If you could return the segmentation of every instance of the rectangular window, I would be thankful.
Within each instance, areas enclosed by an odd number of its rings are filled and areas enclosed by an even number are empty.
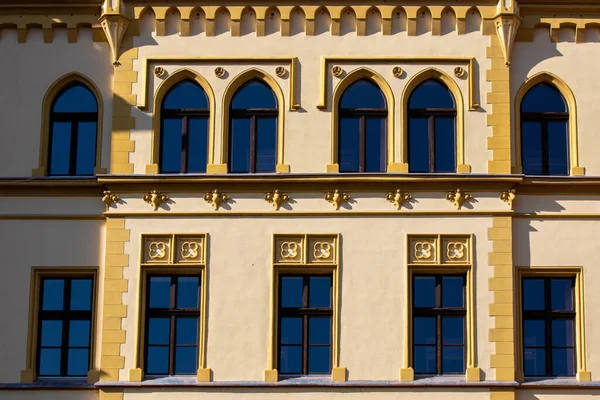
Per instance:
[[[286,275],[279,275],[279,341],[279,363],[278,370],[281,375],[303,375],[330,374],[332,367],[332,322],[333,316],[332,297],[332,275]]]
[[[466,306],[466,275],[429,275],[414,274],[413,278],[412,301],[413,333],[413,366],[415,374],[430,375],[453,374],[465,374]]]
[[[81,275],[72,277],[56,275],[40,277],[39,285],[40,291],[38,310],[38,321],[36,367],[38,377],[86,377],[91,366],[91,340],[94,292],[94,275]]]
[[[575,277],[527,277],[522,279],[523,357],[524,375],[530,377],[557,376],[574,376],[576,363],[575,342],[576,330],[575,292]]]
[[[151,376],[180,375],[193,375],[197,373],[199,356],[198,348],[200,317],[201,282],[200,275],[158,275],[148,274],[146,286],[145,333],[145,357],[146,375]]]

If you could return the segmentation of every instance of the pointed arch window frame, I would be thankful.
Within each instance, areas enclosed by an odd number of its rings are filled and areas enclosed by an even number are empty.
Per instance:
[[[102,95],[99,89],[93,81],[85,75],[78,72],[71,72],[57,79],[48,89],[43,99],[42,108],[41,128],[39,152],[39,160],[37,168],[32,169],[32,177],[39,177],[49,176],[49,166],[51,146],[51,116],[53,106],[59,95],[66,89],[74,85],[79,84],[83,86],[90,91],[97,101],[96,142],[95,163],[93,173],[94,175],[107,173],[107,169],[101,167],[102,163],[102,156],[103,110],[103,102]]]
[[[386,100],[387,106],[387,148],[386,152],[387,164],[386,172],[392,172],[394,169],[395,154],[394,149],[394,115],[395,101],[393,92],[389,84],[380,74],[369,68],[363,68],[353,70],[341,79],[335,87],[332,96],[331,152],[331,162],[326,165],[326,172],[331,173],[339,173],[339,156],[340,128],[339,124],[340,118],[340,101],[345,91],[354,83],[360,80],[365,79],[369,80],[378,86]]]
[[[577,122],[577,105],[575,97],[569,86],[560,77],[548,72],[540,72],[526,79],[517,92],[514,102],[514,115],[515,127],[514,147],[515,151],[512,172],[518,174],[523,174],[522,153],[522,129],[521,106],[522,102],[529,90],[541,83],[546,83],[556,88],[562,96],[566,103],[568,115],[568,146],[569,168],[569,176],[581,176],[585,175],[585,167],[579,165],[578,137]]]
[[[145,174],[160,174],[160,165],[159,167],[161,148],[162,105],[165,98],[172,88],[184,81],[188,80],[197,83],[204,91],[208,99],[209,110],[208,125],[207,171],[211,161],[211,154],[214,153],[215,131],[215,97],[212,88],[207,80],[200,74],[187,68],[183,68],[176,71],[169,75],[158,87],[154,95],[153,110],[152,138],[151,141],[151,157],[150,164],[145,165]]]
[[[257,68],[252,68],[242,72],[233,78],[225,90],[223,97],[222,109],[221,130],[220,142],[216,145],[210,147],[209,159],[211,162],[207,167],[207,174],[227,174],[229,170],[228,166],[230,153],[230,123],[231,117],[230,112],[231,105],[233,98],[239,89],[245,84],[250,81],[255,80],[261,81],[271,88],[277,101],[277,121],[276,164],[275,173],[290,173],[290,166],[284,163],[284,137],[285,97],[281,88],[275,79],[267,73]],[[216,147],[220,147],[220,164],[215,163],[215,151]]]
[[[397,172],[409,173],[408,156],[408,114],[410,97],[414,90],[422,83],[430,79],[435,79],[443,83],[453,96],[455,101],[456,113],[456,123],[455,132],[456,148],[455,157],[456,173],[471,173],[471,166],[465,163],[465,142],[464,119],[465,108],[464,103],[464,98],[458,84],[445,72],[436,68],[430,68],[420,72],[411,78],[405,87],[402,94],[401,103],[402,126],[401,133],[401,152],[400,165]]]

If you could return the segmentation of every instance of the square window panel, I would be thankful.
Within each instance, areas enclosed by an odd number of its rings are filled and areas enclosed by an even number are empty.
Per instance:
[[[524,371],[525,375],[530,376],[546,376],[546,353],[545,349],[541,348],[524,348]]]
[[[437,369],[436,365],[437,361],[436,354],[436,346],[414,346],[413,361],[414,368],[414,372],[418,374],[435,374]]]
[[[281,345],[280,348],[279,366],[280,364],[279,372],[283,374],[302,374],[302,345]]]
[[[442,353],[442,372],[445,374],[460,374],[464,373],[465,369],[464,360],[465,357],[464,346],[443,346]]]
[[[85,376],[88,374],[89,366],[89,349],[87,348],[83,349],[79,348],[74,349],[69,349],[68,352],[67,375],[72,376]]]
[[[60,367],[61,361],[61,348],[41,348],[39,354],[40,358],[39,363],[39,376],[59,376],[61,373]]]
[[[198,354],[196,346],[176,346],[175,363],[175,374],[197,374],[197,366]]]
[[[310,277],[309,292],[309,307],[314,308],[327,308],[331,307],[331,296],[332,278],[329,276],[325,276],[321,277]]]
[[[308,370],[309,374],[327,374],[331,373],[331,350],[330,346],[309,346],[308,355]]]

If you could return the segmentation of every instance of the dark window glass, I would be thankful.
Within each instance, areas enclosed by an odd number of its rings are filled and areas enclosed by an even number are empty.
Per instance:
[[[98,111],[98,106],[96,98],[90,90],[82,84],[76,83],[60,91],[53,104],[50,113],[50,131],[48,173],[54,176],[75,175],[80,176],[93,175],[96,158]]]
[[[378,86],[368,79],[361,79],[350,85],[341,96],[339,104],[339,152],[338,156],[340,172],[384,172],[386,168],[387,130],[387,104],[384,96]]]
[[[229,171],[236,173],[266,173],[275,172],[277,160],[278,105],[272,89],[264,82],[257,80],[251,80],[238,89],[232,99],[230,111],[230,130]]]
[[[435,79],[430,79],[420,84],[410,95],[408,107],[408,150],[409,172],[422,173],[450,173],[456,171],[456,108],[454,98],[446,86],[441,82]]]
[[[280,275],[279,285],[279,374],[287,375],[331,374],[332,319],[333,314],[332,305],[332,275]]]
[[[466,316],[465,295],[465,275],[414,275],[413,281],[413,366],[416,374],[432,375],[445,374],[462,374],[465,370],[465,332],[466,328],[465,321]]]
[[[66,277],[43,277],[40,281],[40,304],[38,316],[38,323],[37,376],[42,377],[86,377],[90,368],[91,324],[92,318],[93,282],[92,277],[80,277],[76,278]]]
[[[537,377],[544,376],[575,376],[575,323],[574,278],[524,278],[522,282],[523,316],[523,346],[524,372],[525,376]]]
[[[568,135],[569,113],[565,100],[559,91],[552,85],[545,83],[540,83],[529,90],[524,97],[521,104],[521,146],[523,173],[530,175],[567,175],[569,171],[569,152]]]
[[[164,276],[150,275],[147,282],[146,331],[145,350],[146,374],[150,376],[165,375],[191,375],[196,374],[198,363],[198,349],[200,306],[200,277],[193,275],[170,275]]]
[[[160,173],[202,173],[206,172],[208,146],[209,102],[206,93],[197,83],[190,80],[184,80],[171,88],[163,100],[161,114]]]

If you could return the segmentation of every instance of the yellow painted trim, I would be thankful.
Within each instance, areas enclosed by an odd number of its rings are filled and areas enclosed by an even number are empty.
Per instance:
[[[454,97],[456,108],[456,164],[457,172],[470,172],[470,166],[465,163],[465,141],[464,118],[464,105],[462,93],[455,80],[439,69],[433,67],[424,70],[413,76],[405,86],[401,98],[401,113],[404,117],[402,122],[401,137],[400,143],[402,147],[400,163],[408,165],[408,117],[408,104],[410,96],[415,89],[422,83],[430,79],[435,79],[441,82],[447,87]]]
[[[361,79],[366,79],[378,86],[386,98],[388,115],[387,116],[387,165],[394,164],[394,138],[395,134],[394,125],[394,119],[395,103],[393,91],[385,79],[378,73],[369,68],[363,67],[354,70],[342,78],[334,88],[332,98],[332,103],[331,160],[331,164],[328,164],[326,168],[327,172],[339,172],[339,162],[338,158],[339,148],[339,102],[345,90],[355,82]],[[334,168],[330,166],[336,164],[338,171],[334,171]]]
[[[290,69],[289,72],[289,90],[288,95],[290,99],[289,104],[289,111],[297,111],[300,107],[298,84],[299,75],[298,70],[298,66],[299,62],[297,57],[284,56],[262,57],[258,56],[254,57],[207,57],[185,56],[154,56],[145,58],[142,62],[142,68],[140,82],[142,92],[138,99],[137,107],[142,110],[146,110],[149,102],[149,90],[148,83],[153,75],[151,66],[155,64],[180,64],[191,65],[195,64],[208,65],[213,64],[218,65],[229,64],[233,65],[246,64],[255,65],[267,63],[270,64],[288,64]]]
[[[463,217],[470,216],[511,216],[515,213],[510,210],[467,210],[463,208],[459,211],[455,209],[451,210],[426,210],[422,211],[404,210],[396,210],[391,207],[387,210],[358,211],[348,210],[338,210],[330,209],[330,211],[288,211],[281,208],[276,214],[272,210],[260,211],[230,211],[220,208],[216,211],[166,211],[160,210],[153,212],[128,212],[110,211],[103,214],[108,217],[141,217],[170,218],[178,216],[194,217],[215,216],[217,215],[235,217],[241,216],[250,217],[270,217],[279,218],[283,215],[304,216],[326,216],[331,217],[335,216],[347,218],[353,216],[357,217],[378,216],[401,216],[405,217],[412,216],[459,216]]]
[[[99,174],[106,173],[106,169],[101,167],[102,159],[103,113],[103,99],[100,91],[93,81],[82,73],[76,72],[71,72],[63,76],[54,82],[48,89],[44,97],[42,104],[42,117],[40,141],[39,154],[39,163],[38,167],[32,170],[32,176],[39,177],[48,175],[48,168],[50,145],[50,115],[52,107],[56,98],[61,91],[70,85],[76,83],[80,83],[90,90],[96,99],[98,112],[96,150],[96,160],[94,170],[94,174]]]
[[[284,136],[285,98],[280,86],[272,76],[260,69],[256,68],[250,68],[232,79],[225,90],[223,97],[222,116],[221,160],[221,164],[228,164],[229,150],[229,136],[230,124],[229,111],[231,102],[238,89],[250,80],[255,79],[262,81],[272,89],[274,94],[277,99],[278,117],[277,122],[277,159],[276,163],[280,170],[289,170],[289,166],[284,167]],[[214,150],[210,155],[211,164],[215,164]]]
[[[265,382],[277,382],[278,378],[277,364],[278,310],[279,276],[285,273],[310,274],[331,274],[333,283],[332,306],[333,311],[332,326],[332,381],[337,382],[347,381],[348,373],[346,368],[340,365],[340,333],[341,301],[341,284],[340,280],[341,270],[340,259],[341,253],[340,249],[341,245],[340,235],[336,233],[320,233],[316,234],[302,233],[278,233],[272,235],[271,261],[272,265],[271,272],[271,289],[269,299],[269,329],[267,363],[267,368],[264,372]],[[309,262],[309,247],[310,239],[321,238],[333,240],[335,244],[335,261],[326,263]],[[287,263],[277,263],[278,240],[282,238],[292,238],[302,241],[300,261]]]
[[[190,80],[196,82],[204,91],[208,99],[209,113],[208,142],[207,155],[214,154],[215,132],[215,112],[216,104],[214,92],[208,81],[200,74],[187,68],[182,68],[171,74],[159,85],[154,96],[153,115],[153,120],[151,152],[151,164],[146,165],[146,173],[152,173],[156,174],[159,172],[160,148],[161,122],[161,113],[163,101],[169,90],[179,83],[185,80]]]
[[[21,383],[31,383],[35,381],[36,377],[37,352],[38,330],[38,319],[40,295],[41,278],[54,277],[91,276],[93,280],[92,307],[91,329],[90,360],[91,369],[88,372],[88,379],[89,383],[95,383],[99,368],[96,361],[97,326],[99,325],[99,316],[97,303],[99,282],[98,281],[98,273],[99,267],[94,266],[92,267],[32,267],[30,278],[29,305],[26,359],[26,369],[21,372]]]
[[[467,76],[468,82],[468,91],[469,111],[477,111],[480,106],[476,100],[478,93],[475,69],[475,58],[471,57],[457,57],[435,56],[424,57],[396,56],[323,56],[320,60],[320,99],[317,108],[321,110],[326,110],[328,106],[328,77],[331,72],[329,66],[333,63],[350,63],[373,64],[381,63],[388,64],[459,64],[468,66]]]
[[[547,83],[552,85],[560,92],[567,104],[569,115],[569,146],[570,176],[584,175],[585,169],[579,165],[577,115],[577,103],[574,94],[566,83],[557,76],[549,72],[540,72],[528,78],[520,87],[516,95],[514,103],[515,135],[515,160],[514,173],[522,173],[521,125],[521,120],[520,113],[521,103],[528,91],[536,85],[542,83]]]
[[[139,257],[139,267],[138,283],[136,289],[137,328],[134,334],[134,366],[129,371],[129,382],[138,382],[142,380],[144,375],[144,354],[145,324],[146,284],[148,274],[158,273],[179,274],[200,275],[201,282],[200,315],[197,382],[212,382],[212,370],[207,367],[206,355],[207,351],[208,293],[209,276],[207,258],[209,242],[208,234],[203,233],[187,233],[153,234],[140,234]],[[157,237],[164,238],[170,242],[170,255],[168,261],[163,263],[151,264],[144,263],[145,257],[144,248],[146,239]],[[176,262],[176,247],[178,240],[186,238],[203,238],[201,262]]]
[[[587,358],[585,329],[586,325],[585,314],[584,281],[583,267],[557,267],[553,266],[543,267],[538,266],[524,267],[520,266],[515,268],[516,274],[516,280],[515,284],[516,292],[516,343],[517,353],[516,358],[517,362],[516,366],[517,374],[521,381],[523,380],[523,367],[522,316],[522,277],[575,277],[575,305],[576,315],[575,319],[576,329],[576,376],[579,381],[587,382],[591,381],[591,373],[587,368]]]

